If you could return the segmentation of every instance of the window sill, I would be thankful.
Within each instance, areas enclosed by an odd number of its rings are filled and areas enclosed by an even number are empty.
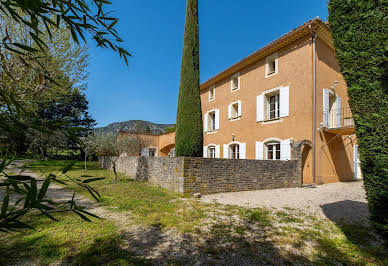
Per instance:
[[[237,117],[235,118],[230,118],[229,121],[232,121],[230,122],[235,121],[242,119],[240,118],[242,117]]]
[[[212,130],[214,131],[210,131],[204,132],[207,134],[214,134],[218,132],[218,130]]]
[[[279,123],[283,122],[283,118],[285,117],[281,117],[279,118],[271,119],[257,122],[263,124],[268,124]]]
[[[240,90],[240,88],[236,89],[230,91],[233,93]]]
[[[215,97],[214,97],[210,99],[209,98],[209,102],[216,100],[215,99]]]
[[[267,122],[279,120],[283,117],[276,117],[278,118],[267,119],[262,122]]]
[[[269,78],[278,74],[278,72],[273,72],[275,73],[267,74],[265,78]]]

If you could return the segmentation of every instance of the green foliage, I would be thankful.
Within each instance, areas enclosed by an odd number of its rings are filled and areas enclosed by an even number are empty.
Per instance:
[[[176,125],[171,126],[173,127],[169,127],[165,129],[165,133],[167,134],[172,133],[176,131]]]
[[[119,182],[115,182],[108,170],[98,168],[97,163],[88,163],[89,170],[88,175],[94,178],[108,177],[95,182],[93,186],[103,195],[99,204],[115,214],[105,217],[116,217],[112,220],[124,233],[119,238],[124,240],[120,248],[127,248],[126,240],[133,241],[132,232],[147,232],[143,238],[166,236],[170,232],[175,232],[172,236],[177,235],[177,239],[188,236],[184,243],[186,250],[192,248],[208,254],[217,254],[226,259],[240,257],[249,258],[256,262],[273,256],[275,261],[265,261],[269,264],[314,265],[388,265],[387,251],[370,228],[362,226],[357,220],[354,224],[336,224],[327,219],[301,213],[295,210],[285,208],[279,216],[278,210],[255,208],[247,208],[229,205],[215,204],[206,204],[191,198],[184,198],[180,195],[143,182],[137,182],[123,175],[119,175]],[[98,220],[94,223],[82,223],[74,218],[70,221],[61,218],[60,223],[49,223],[40,226],[38,232],[28,232],[32,236],[45,236],[36,243],[50,243],[41,247],[41,252],[35,250],[22,252],[32,257],[45,258],[54,263],[49,254],[58,254],[57,243],[65,250],[69,249],[76,258],[80,254],[94,256],[90,260],[91,264],[104,264],[105,259],[116,261],[124,255],[113,246],[109,248],[109,242],[105,244],[99,240],[110,227],[106,219]],[[64,166],[66,161],[50,161],[31,162],[31,166],[44,172],[53,172]],[[72,177],[76,177],[83,173],[83,165],[78,161],[67,174]],[[180,263],[173,260],[181,255],[177,253],[169,257],[174,265]],[[183,261],[183,264],[194,264],[197,257]],[[70,183],[69,188],[73,188],[89,197],[86,193]],[[95,252],[84,252],[86,246]],[[86,259],[77,264],[88,264]],[[19,252],[14,252],[12,258],[17,257]],[[76,265],[70,257],[68,263]],[[100,244],[89,246],[93,241]],[[9,247],[9,242],[5,241],[4,246]],[[8,248],[7,252],[12,252],[13,248]],[[15,245],[17,251],[22,250]],[[170,248],[179,248],[177,245]]]
[[[146,142],[137,135],[131,135],[117,138],[117,134],[111,133],[96,133],[89,137],[93,138],[92,142],[93,148],[94,153],[99,156],[108,156],[111,166],[115,176],[115,180],[118,181],[118,175],[116,171],[116,162],[120,155],[131,156],[140,156],[143,149],[146,145]]]
[[[176,135],[175,142],[176,148],[176,155],[179,156],[202,157],[203,149],[203,139],[202,116],[200,93],[199,60],[199,36],[198,13],[198,0],[187,0],[186,20],[181,70],[181,75],[177,114]]]
[[[337,0],[330,0],[329,5],[329,20],[340,67],[348,87],[348,92],[350,99],[350,104],[356,126],[356,132],[359,145],[361,165],[368,202],[372,220],[377,230],[384,236],[388,237],[388,142],[387,134],[388,124],[388,49],[387,45],[388,27],[388,0],[355,0],[351,1]]]
[[[14,21],[28,29],[31,43],[15,41],[7,34],[2,37],[4,48],[21,55],[25,55],[30,53],[34,53],[40,50],[44,50],[48,46],[42,36],[52,36],[53,28],[58,29],[64,25],[70,30],[73,40],[79,45],[79,38],[86,42],[86,35],[89,34],[99,47],[108,47],[116,52],[127,62],[127,57],[131,55],[117,43],[123,42],[115,28],[118,19],[110,16],[110,12],[106,12],[106,7],[111,3],[107,1],[95,0],[88,1],[82,0],[73,0],[75,1],[61,0],[52,1],[46,0],[25,1],[15,0],[8,0],[0,2],[0,14],[12,18]]]
[[[53,32],[66,28],[70,31],[71,39],[79,45],[79,37],[86,42],[85,36],[89,34],[100,47],[107,47],[115,51],[127,62],[128,52],[116,44],[122,42],[115,29],[118,20],[105,12],[105,8],[111,2],[98,0],[87,1],[81,0],[57,0],[53,1],[41,0],[30,1],[8,0],[0,2],[0,24],[6,20],[12,22],[4,27],[4,32],[1,32],[0,55],[0,130],[0,138],[3,142],[0,146],[3,148],[4,140],[12,136],[23,137],[26,130],[36,129],[42,132],[51,130],[41,128],[36,119],[31,119],[25,106],[30,101],[22,99],[23,93],[18,95],[13,92],[20,88],[19,77],[23,80],[27,77],[27,84],[33,84],[34,80],[38,86],[24,86],[25,95],[39,95],[51,87],[55,93],[59,88],[73,87],[76,83],[79,90],[86,88],[77,82],[83,80],[84,75],[74,70],[73,64],[61,64],[66,53],[56,53],[58,60],[54,60],[53,53],[46,57],[46,52],[51,49],[45,40],[54,41]],[[47,188],[51,181],[57,181],[55,175],[48,175],[38,195],[37,178],[30,176],[10,175],[3,170],[7,158],[3,158],[0,170],[2,176],[0,186],[6,190],[2,203],[0,218],[0,229],[4,231],[32,227],[27,223],[23,223],[22,219],[33,210],[37,210],[54,220],[49,212],[62,211],[72,211],[84,220],[89,221],[88,215],[92,215],[77,207],[74,199],[64,202],[53,202],[45,197]],[[94,198],[98,199],[100,195],[87,184],[95,180],[87,180],[69,179],[88,191]],[[81,143],[74,133],[68,127],[63,133],[76,144]],[[13,23],[17,25],[17,29],[22,30],[21,34],[15,40],[9,32],[15,28],[9,26]],[[53,77],[48,66],[52,63],[59,66]],[[11,193],[19,200],[14,204],[10,205]],[[19,73],[9,68],[14,66],[13,62],[19,64]],[[76,58],[84,58],[81,53],[76,54]],[[81,70],[84,64],[79,60]],[[65,79],[55,80],[64,75]],[[9,78],[8,83],[4,81],[5,77]],[[46,86],[53,83],[58,86]],[[9,91],[4,87],[9,84]],[[14,60],[10,65],[9,59]],[[63,51],[70,51],[66,47]],[[13,152],[7,149],[7,153]]]
[[[0,216],[0,231],[7,232],[19,230],[28,228],[29,229],[33,228],[30,224],[23,222],[21,218],[35,210],[55,221],[58,220],[52,215],[55,213],[72,212],[76,214],[86,221],[91,221],[87,216],[97,217],[77,205],[73,198],[65,202],[55,202],[45,196],[49,186],[52,182],[58,182],[62,184],[66,184],[70,182],[89,191],[90,195],[98,201],[101,195],[88,184],[97,180],[85,177],[81,178],[74,178],[70,177],[66,174],[75,163],[69,163],[62,168],[60,174],[48,174],[45,179],[41,187],[38,187],[38,181],[34,176],[10,173],[4,169],[11,164],[12,160],[7,160],[3,159],[0,166],[0,173],[5,177],[0,183],[0,189],[5,189],[5,195],[2,202]]]

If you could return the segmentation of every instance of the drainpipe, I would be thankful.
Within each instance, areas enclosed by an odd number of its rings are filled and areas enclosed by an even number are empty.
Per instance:
[[[313,185],[317,184],[316,183],[316,40],[317,34],[313,33],[312,41],[313,57],[313,74],[312,78],[313,84],[313,113],[312,134],[312,146],[313,151],[312,158],[312,167]]]

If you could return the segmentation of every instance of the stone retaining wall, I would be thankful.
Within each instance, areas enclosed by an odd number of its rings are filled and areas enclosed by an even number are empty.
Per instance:
[[[237,191],[242,191],[266,189],[296,187],[301,186],[301,177],[302,173],[300,160],[279,161],[261,160],[241,160],[198,158],[178,157],[174,158],[166,157],[119,157],[116,162],[117,171],[125,174],[139,181],[147,181],[153,184],[172,191],[191,195],[195,193],[208,194]],[[100,157],[100,165],[104,168],[110,168],[109,157]]]

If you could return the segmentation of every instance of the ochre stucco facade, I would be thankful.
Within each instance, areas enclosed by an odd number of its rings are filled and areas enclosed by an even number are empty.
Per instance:
[[[345,114],[351,117],[346,85],[338,65],[329,27],[318,18],[304,24],[278,39],[205,82],[201,86],[201,100],[204,123],[204,157],[229,158],[236,156],[240,159],[252,159],[265,160],[271,158],[286,160],[291,160],[290,146],[296,141],[305,140],[313,143],[312,147],[305,145],[302,150],[303,166],[302,184],[310,184],[314,182],[318,184],[341,181],[350,181],[355,179],[355,153],[354,149],[357,144],[353,126],[349,117],[343,124]],[[175,133],[156,137],[154,146],[158,148],[158,156],[167,156],[174,145]],[[314,99],[313,92],[315,82],[315,125],[313,126]],[[314,77],[314,56],[315,58],[315,80]],[[209,96],[211,88],[213,99]],[[239,147],[236,154],[235,145]],[[313,154],[315,145],[315,161]],[[276,109],[271,114],[271,108]],[[271,70],[274,74],[268,75]],[[315,175],[313,170],[315,162]],[[315,144],[313,137],[315,133]]]

